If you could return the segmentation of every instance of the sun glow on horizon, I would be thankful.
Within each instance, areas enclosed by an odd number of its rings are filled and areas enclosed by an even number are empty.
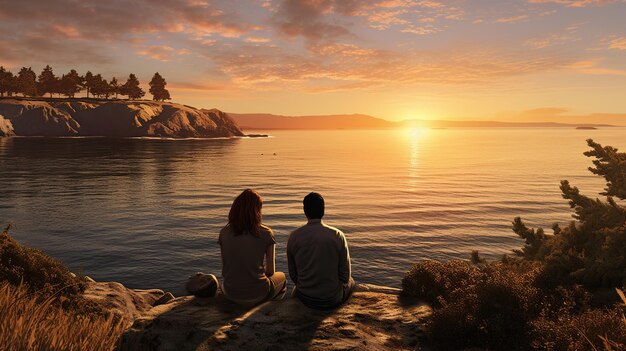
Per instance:
[[[428,128],[412,126],[409,127],[405,128],[404,127],[403,132],[411,139],[419,139],[423,137],[427,132]]]

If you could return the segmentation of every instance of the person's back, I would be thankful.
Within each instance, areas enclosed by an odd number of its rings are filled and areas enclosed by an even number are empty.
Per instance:
[[[262,224],[262,200],[258,193],[250,189],[246,189],[235,199],[229,213],[228,223],[220,232],[218,241],[221,249],[223,285],[222,290],[226,297],[233,302],[248,307],[264,301],[282,296],[286,290],[286,277],[284,273],[275,271],[275,239],[272,231],[269,227]]]
[[[348,298],[354,285],[351,274],[349,250],[345,236],[340,230],[324,224],[321,219],[323,217],[324,207],[323,198],[318,193],[312,193],[306,196],[304,202],[305,212],[309,220],[307,224],[291,233],[287,246],[289,273],[292,280],[296,285],[296,295],[307,306],[318,309],[327,309],[336,307]]]
[[[266,297],[270,288],[270,282],[265,273],[265,267],[264,263],[267,247],[275,244],[274,236],[270,228],[262,225],[260,232],[258,237],[251,234],[246,234],[236,235],[230,225],[226,225],[220,232],[219,239],[223,260],[222,276],[224,277],[224,284],[223,289],[229,297],[238,302],[254,304]]]

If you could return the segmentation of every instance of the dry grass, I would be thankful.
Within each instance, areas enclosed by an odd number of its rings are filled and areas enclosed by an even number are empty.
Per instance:
[[[626,345],[610,340],[608,337],[604,336],[600,336],[601,341],[602,340],[604,347],[605,351],[622,350],[626,348]],[[626,306],[626,296],[622,290],[619,289],[615,289],[618,294],[624,305]],[[622,321],[624,324],[625,327],[626,325],[626,317],[623,313],[622,316]]]
[[[22,285],[15,287],[5,282],[0,285],[0,344],[5,351],[20,350],[88,350],[100,351],[113,350],[119,337],[123,331],[123,325],[113,314],[106,317],[95,316],[92,318],[69,311],[64,311],[55,300],[60,298],[53,296],[43,299],[30,295],[26,286]]]

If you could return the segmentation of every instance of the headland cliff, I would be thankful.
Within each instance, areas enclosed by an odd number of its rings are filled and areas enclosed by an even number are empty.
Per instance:
[[[0,100],[0,136],[43,136],[54,137],[83,136],[123,137],[206,138],[244,136],[243,132],[232,118],[225,113],[216,109],[198,109],[190,106],[167,102],[122,100],[106,101],[83,99],[19,99],[5,98]]]

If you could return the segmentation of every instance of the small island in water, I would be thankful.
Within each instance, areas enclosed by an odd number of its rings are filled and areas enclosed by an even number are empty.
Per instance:
[[[594,130],[598,129],[598,128],[591,126],[579,126],[575,128],[578,130]]]
[[[144,100],[110,100],[71,98],[2,98],[0,102],[0,136],[40,136],[63,137],[97,136],[110,137],[156,137],[179,138],[203,138],[244,136],[242,130],[228,114],[216,109],[200,109],[176,103]]]

